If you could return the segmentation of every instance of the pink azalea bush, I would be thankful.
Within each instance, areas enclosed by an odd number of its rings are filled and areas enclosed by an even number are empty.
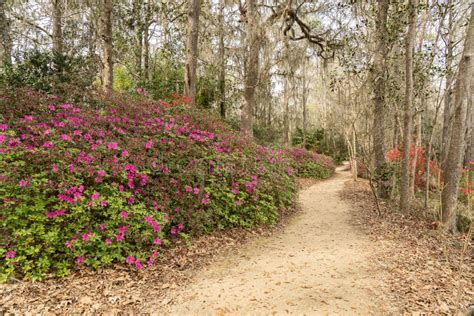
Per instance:
[[[311,178],[327,178],[333,175],[335,171],[335,166],[333,160],[329,157],[325,155],[314,152],[309,151],[301,148],[291,148],[288,152],[290,159],[291,165],[294,170],[295,174],[300,177]]]
[[[292,206],[295,190],[294,172],[295,162],[292,152],[258,146],[248,137],[228,129],[226,125],[209,113],[189,107],[187,98],[178,97],[171,103],[119,96],[97,101],[96,105],[62,103],[57,98],[21,91],[15,91],[0,100],[0,205],[0,218],[2,222],[0,237],[0,281],[6,282],[11,275],[36,280],[51,275],[66,275],[75,266],[88,266],[94,268],[121,263],[139,270],[158,263],[160,250],[184,233],[193,234],[237,226],[249,228],[258,225],[276,223],[279,211]]]

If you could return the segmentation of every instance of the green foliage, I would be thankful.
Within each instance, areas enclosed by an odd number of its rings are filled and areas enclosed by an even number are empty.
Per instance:
[[[256,141],[260,144],[264,145],[268,145],[278,143],[279,140],[281,136],[281,133],[280,129],[274,126],[270,125],[255,123],[253,126],[253,134]]]
[[[72,56],[57,54],[47,51],[31,50],[23,53],[14,64],[6,65],[0,73],[0,87],[6,88],[11,87],[15,88],[18,87],[30,86],[37,90],[55,93],[61,93],[66,85],[73,84],[80,89],[90,87],[94,78],[94,73],[91,69],[90,61],[86,58],[81,56]]]
[[[151,78],[150,82],[137,82],[136,85],[145,88],[145,90],[149,92],[151,97],[156,100],[184,90],[184,68],[182,64],[168,52],[163,50],[157,53],[152,61]]]
[[[312,150],[326,155],[332,157],[336,164],[341,164],[348,157],[347,148],[344,141],[341,137],[335,137],[335,139],[328,139],[325,130],[321,128],[308,131],[305,140],[304,147],[308,150]],[[293,146],[303,146],[303,132],[301,128],[296,128],[292,136],[292,142]]]
[[[132,92],[135,87],[135,83],[133,77],[127,70],[125,66],[121,65],[117,65],[114,67],[113,74],[114,78],[113,87],[115,91],[122,92]]]

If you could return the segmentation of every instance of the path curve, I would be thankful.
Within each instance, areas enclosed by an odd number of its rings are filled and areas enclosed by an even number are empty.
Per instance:
[[[222,259],[199,273],[193,282],[174,294],[167,312],[173,315],[265,315],[271,314],[326,315],[356,314],[360,315],[379,314],[383,309],[377,299],[380,276],[370,260],[375,246],[361,230],[351,222],[350,206],[339,197],[345,181],[350,179],[349,173],[339,168],[333,178],[318,183],[300,192],[299,199],[302,210],[294,216],[282,231],[250,243],[234,254]]]

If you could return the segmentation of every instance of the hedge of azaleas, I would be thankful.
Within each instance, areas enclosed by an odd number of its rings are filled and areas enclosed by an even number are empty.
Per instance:
[[[152,101],[140,98],[131,99],[119,96],[100,102],[100,106],[76,105],[60,102],[57,98],[19,91],[0,99],[0,201],[1,230],[0,235],[0,281],[5,282],[12,275],[35,280],[50,275],[65,275],[76,265],[85,265],[95,268],[116,263],[123,263],[140,270],[157,263],[161,248],[185,233],[199,233],[232,226],[251,227],[256,225],[276,223],[280,210],[293,206],[295,192],[294,175],[325,177],[333,172],[332,162],[322,156],[309,157],[306,153],[257,146],[249,137],[229,130],[221,121],[206,112],[190,109],[185,98],[176,97],[172,103]],[[299,162],[311,163],[310,170],[318,168],[317,174],[301,168]]]

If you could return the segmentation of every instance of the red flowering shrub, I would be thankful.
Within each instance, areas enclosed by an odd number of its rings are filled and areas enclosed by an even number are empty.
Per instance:
[[[140,97],[133,99],[116,96],[111,99],[99,101],[100,107],[62,103],[56,98],[19,91],[0,100],[0,216],[2,223],[0,234],[0,280],[5,281],[13,274],[30,279],[41,279],[50,274],[66,275],[74,265],[84,265],[96,268],[120,261],[139,269],[155,264],[161,248],[183,233],[197,233],[233,226],[252,227],[256,225],[276,223],[278,217],[278,210],[292,206],[295,190],[292,168],[298,167],[285,151],[268,149],[257,145],[249,138],[228,129],[225,124],[207,112],[194,110],[187,105],[187,99],[176,96],[174,102],[155,102]],[[316,159],[321,166],[330,166],[331,162],[325,157],[315,155],[303,159]]]
[[[416,162],[415,175],[415,185],[418,187],[424,187],[426,169],[425,153],[423,148],[421,147],[416,148],[416,152],[415,150],[415,146],[412,144],[410,148],[410,154],[409,152],[410,161],[410,165],[413,165],[413,161],[415,157],[415,153],[417,158]],[[395,165],[401,164],[403,157],[402,152],[397,148],[392,148],[387,154],[387,158],[389,162]],[[429,165],[430,171],[433,176],[439,172],[439,167],[436,162],[430,160]]]

